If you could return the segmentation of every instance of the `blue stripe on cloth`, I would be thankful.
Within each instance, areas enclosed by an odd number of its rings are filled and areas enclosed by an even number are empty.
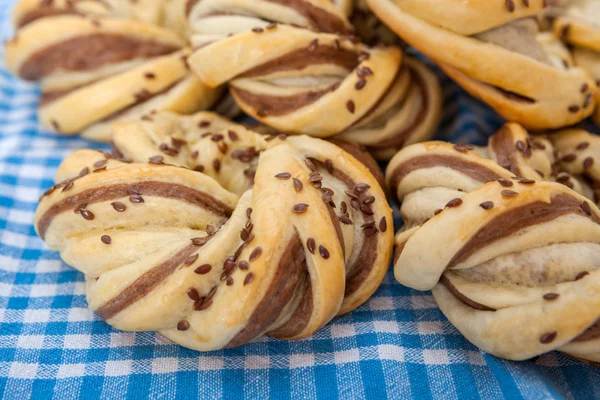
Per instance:
[[[443,316],[429,292],[421,293],[400,286],[389,272],[376,294],[355,312],[335,319],[309,339],[289,342],[263,338],[237,349],[200,353],[175,345],[158,334],[122,332],[112,329],[87,308],[83,276],[65,264],[36,237],[32,224],[38,196],[49,186],[59,163],[69,152],[84,148],[105,149],[109,147],[77,137],[58,137],[40,127],[36,117],[36,105],[40,91],[36,86],[16,80],[0,66],[0,399],[181,399],[241,398],[312,399],[479,399],[514,398],[535,399],[600,398],[600,371],[559,353],[550,353],[531,361],[509,362],[484,354],[467,341]],[[437,139],[482,145],[503,121],[486,106],[468,95],[445,76],[441,76],[445,99],[444,113]],[[0,8],[0,37],[7,38],[10,34],[8,0]]]

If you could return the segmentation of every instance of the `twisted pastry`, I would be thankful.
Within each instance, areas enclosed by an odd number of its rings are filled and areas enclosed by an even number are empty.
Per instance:
[[[347,37],[288,26],[271,24],[267,27],[244,31],[201,48],[190,57],[190,65],[205,83],[212,87],[228,82],[231,92],[237,103],[246,113],[281,132],[297,134],[303,133],[317,137],[331,137],[337,135],[366,146],[380,158],[390,158],[396,150],[408,144],[431,137],[439,122],[441,103],[440,89],[435,76],[421,64],[411,59],[404,61],[401,49],[393,47],[381,47],[369,48]]]
[[[536,20],[528,18],[538,15],[550,1],[544,0],[531,0],[523,2],[511,0],[477,1],[468,2],[456,0],[442,3],[438,0],[367,0],[369,5],[377,16],[406,41],[431,58],[452,78],[474,96],[488,103],[504,118],[532,129],[557,128],[577,123],[592,114],[595,104],[594,96],[599,91],[592,78],[581,68],[570,68],[557,56],[556,43],[548,40],[547,35],[537,37],[538,29]]]
[[[152,19],[142,11],[135,13],[127,8],[130,2],[86,1],[41,1],[22,0],[15,9],[14,24],[18,27],[17,35],[6,44],[5,62],[9,70],[23,79],[42,82],[42,95],[38,116],[44,126],[64,134],[73,134],[82,130],[85,137],[106,141],[110,136],[110,125],[116,121],[127,120],[144,114],[152,110],[168,110],[181,113],[189,113],[210,107],[218,98],[220,90],[207,87],[187,69],[186,59],[190,53],[185,41],[172,31],[149,23],[122,17],[144,15],[146,19]]]
[[[553,27],[555,35],[571,46],[574,60],[577,65],[587,70],[595,81],[597,86],[600,86],[600,2],[589,0],[578,0],[569,2],[568,6],[564,12],[556,19]],[[597,107],[593,117],[597,124],[600,124],[600,108]]]
[[[583,194],[594,201],[600,207],[600,137],[580,129],[567,129],[548,136],[556,151],[556,170],[561,171],[557,176],[557,180]]]
[[[263,334],[282,339],[297,339],[309,336],[338,314],[349,312],[364,302],[378,287],[388,267],[393,239],[391,213],[383,192],[369,171],[355,159],[335,145],[308,137],[278,138],[272,140],[237,127],[234,132],[215,117],[211,122],[217,131],[192,142],[194,131],[184,137],[169,122],[157,114],[136,127],[123,125],[117,126],[116,141],[123,157],[134,157],[138,149],[144,155],[152,137],[162,142],[168,130],[172,146],[181,150],[174,155],[154,154],[147,162],[127,163],[87,150],[76,152],[62,163],[56,178],[60,182],[44,195],[35,216],[36,232],[67,262],[85,274],[87,299],[91,309],[117,329],[140,331],[157,331],[179,344],[202,351],[242,345]],[[228,137],[227,146],[245,148],[251,143],[262,149],[252,188],[239,196],[225,189],[220,183],[236,188],[231,182],[244,172],[247,164],[240,158],[222,163],[221,172],[231,174],[232,178],[213,171],[218,181],[205,174],[165,163],[187,162],[188,151],[196,145],[210,153],[209,142],[225,143],[217,135]],[[149,129],[155,131],[144,140],[120,141],[119,128],[134,134]],[[237,149],[227,153],[230,159]]]
[[[411,228],[424,222],[438,213],[451,201],[479,188],[488,182],[508,180],[516,176],[525,182],[543,179],[552,179],[553,169],[552,146],[546,138],[531,138],[519,124],[510,123],[501,128],[496,134],[491,137],[487,147],[477,147],[470,145],[457,145],[441,142],[428,142],[415,144],[407,147],[394,156],[387,167],[386,180],[388,186],[402,203],[401,212],[406,228]]]
[[[487,184],[455,200],[443,211],[420,226],[399,234],[395,276],[403,284],[419,290],[432,290],[436,301],[442,311],[467,339],[480,348],[499,357],[515,360],[527,359],[553,350],[558,350],[585,360],[600,362],[600,210],[583,197],[566,187],[555,183],[508,180]]]

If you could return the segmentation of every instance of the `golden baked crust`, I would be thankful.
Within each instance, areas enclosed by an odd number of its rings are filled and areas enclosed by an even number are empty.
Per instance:
[[[406,226],[396,233],[394,274],[399,283],[420,290],[431,290],[440,308],[452,323],[475,345],[496,356],[517,360],[526,359],[553,350],[559,350],[584,360],[599,361],[600,311],[597,307],[600,272],[600,211],[590,198],[594,198],[595,157],[599,154],[595,136],[580,130],[568,130],[545,136],[529,136],[521,126],[510,122],[491,137],[487,147],[433,142],[414,144],[403,149],[391,160],[386,173],[387,185],[401,202],[401,212]]]
[[[231,92],[237,103],[245,112],[261,122],[281,132],[293,134],[304,134],[324,138],[338,135],[367,147],[379,158],[389,158],[397,150],[410,143],[431,138],[440,120],[441,94],[437,79],[424,65],[413,59],[406,60],[398,47],[368,47],[348,37],[329,33],[321,33],[285,25],[271,25],[267,27],[244,31],[202,47],[190,57],[190,66],[206,84],[213,87],[229,82]]]
[[[85,274],[88,305],[110,324],[121,330],[155,330],[181,345],[203,351],[238,346],[264,334],[283,339],[306,338],[338,314],[349,312],[367,300],[379,286],[388,268],[393,241],[391,212],[384,194],[368,169],[338,146],[304,136],[271,138],[257,134],[207,113],[186,117],[157,113],[139,122],[116,125],[115,141],[120,159],[133,159],[140,162],[127,163],[90,150],[77,151],[63,162],[55,178],[60,182],[42,197],[35,219],[36,232],[66,261]],[[197,166],[203,156],[220,161],[203,169],[211,176],[181,166]],[[254,170],[253,185],[247,184],[248,190],[233,181],[248,180],[244,175],[249,166]],[[209,123],[213,131],[205,133]]]
[[[5,64],[10,71],[24,79],[41,82],[43,91],[38,116],[45,127],[64,134],[73,134],[83,131],[83,136],[102,141],[110,140],[110,125],[114,122],[137,117],[151,110],[167,110],[182,113],[189,113],[208,108],[220,97],[221,89],[207,87],[187,69],[186,60],[191,51],[185,48],[187,42],[173,31],[156,25],[162,12],[157,9],[159,2],[134,2],[100,1],[73,2],[64,0],[49,2],[21,0],[13,12],[13,24],[18,27],[16,36],[6,43]]]
[[[586,199],[563,185],[547,182],[526,183],[509,180],[512,184],[493,182],[465,195],[430,220],[397,238],[400,247],[395,267],[396,278],[405,285],[422,290],[431,289],[440,308],[452,323],[473,343],[482,349],[499,357],[516,360],[527,359],[556,349],[586,360],[599,361],[598,323],[600,318],[600,264],[600,210]]]
[[[517,1],[461,1],[441,2],[437,0],[424,1],[408,0],[367,0],[375,14],[406,41],[434,60],[448,74],[473,95],[488,103],[503,117],[533,129],[559,128],[576,123],[592,114],[595,104],[595,96],[598,89],[587,73],[582,68],[568,68],[554,56],[555,50],[547,48],[547,34],[540,41],[536,37],[535,22],[521,18],[538,14],[544,5],[542,0],[528,1],[529,6]],[[560,84],[548,84],[548,82],[560,82]],[[554,48],[558,43],[550,43]]]

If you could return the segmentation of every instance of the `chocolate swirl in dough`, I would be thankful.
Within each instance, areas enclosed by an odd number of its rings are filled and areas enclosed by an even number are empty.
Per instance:
[[[306,137],[262,136],[207,112],[188,117],[157,113],[135,123],[118,124],[114,137],[116,156],[108,158],[100,152],[85,150],[74,153],[63,162],[56,176],[58,183],[43,196],[35,216],[37,233],[67,262],[85,274],[88,305],[118,330],[157,331],[184,346],[205,351],[241,345],[264,334],[283,339],[297,339],[309,336],[335,316],[353,310],[369,298],[382,281],[390,261],[393,244],[392,219],[385,195],[368,169],[341,148],[320,140]]]
[[[349,34],[353,32],[344,13],[329,2],[305,1],[327,13],[330,23],[313,26],[306,10],[300,13],[295,1],[282,8],[279,1],[242,2],[242,9],[232,7],[225,1],[197,1],[190,11],[189,17],[193,31],[192,41],[198,48],[189,61],[192,70],[211,88],[228,82],[232,94],[240,108],[262,123],[287,134],[306,134],[321,138],[339,136],[365,146],[378,158],[387,159],[404,146],[433,136],[440,118],[441,96],[437,79],[422,63],[410,58],[405,58],[399,47],[369,47],[359,43],[359,39]],[[273,3],[277,3],[279,12],[269,14],[266,10],[275,8]]]
[[[396,235],[394,272],[397,280],[406,286],[420,290],[432,290],[439,307],[454,325],[475,345],[496,356],[515,360],[526,359],[555,349],[592,362],[600,361],[598,336],[600,273],[600,212],[591,199],[593,195],[588,183],[594,162],[585,160],[594,156],[594,135],[581,131],[562,132],[546,137],[532,137],[518,124],[508,124],[491,138],[487,147],[431,142],[412,145],[400,151],[391,161],[386,174],[387,183],[402,204],[401,211],[405,225]]]
[[[112,122],[131,119],[153,110],[167,110],[182,113],[189,113],[208,108],[218,101],[222,89],[208,87],[189,71],[186,60],[190,53],[187,43],[172,27],[161,27],[159,23],[167,24],[170,15],[179,7],[184,12],[180,0],[167,3],[143,1],[138,2],[93,0],[84,1],[60,0],[51,1],[21,0],[16,6],[13,16],[13,23],[17,28],[15,37],[6,43],[5,62],[8,69],[23,79],[41,82],[42,96],[39,108],[39,119],[45,127],[64,134],[74,134],[82,131],[83,136],[102,141],[109,141]],[[168,6],[170,11],[162,10]]]

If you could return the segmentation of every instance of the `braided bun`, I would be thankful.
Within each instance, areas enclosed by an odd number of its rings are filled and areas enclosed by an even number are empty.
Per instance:
[[[355,309],[376,291],[387,270],[392,248],[391,212],[383,192],[369,171],[357,160],[333,144],[307,137],[269,138],[230,124],[211,114],[200,114],[175,124],[174,116],[158,113],[142,122],[117,125],[114,139],[122,158],[138,160],[152,154],[147,161],[127,163],[87,150],[74,153],[63,162],[57,174],[58,183],[41,200],[36,216],[36,230],[51,248],[60,252],[63,259],[86,275],[86,294],[91,308],[115,328],[126,330],[155,330],[181,345],[203,351],[241,345],[263,334],[282,339],[297,339],[309,336],[335,316]],[[204,168],[212,176],[179,166],[199,166],[193,150],[212,158],[220,155],[220,168]],[[250,164],[255,168],[254,182],[236,183]],[[201,133],[209,122],[215,133]],[[260,158],[245,153],[251,145]]]

